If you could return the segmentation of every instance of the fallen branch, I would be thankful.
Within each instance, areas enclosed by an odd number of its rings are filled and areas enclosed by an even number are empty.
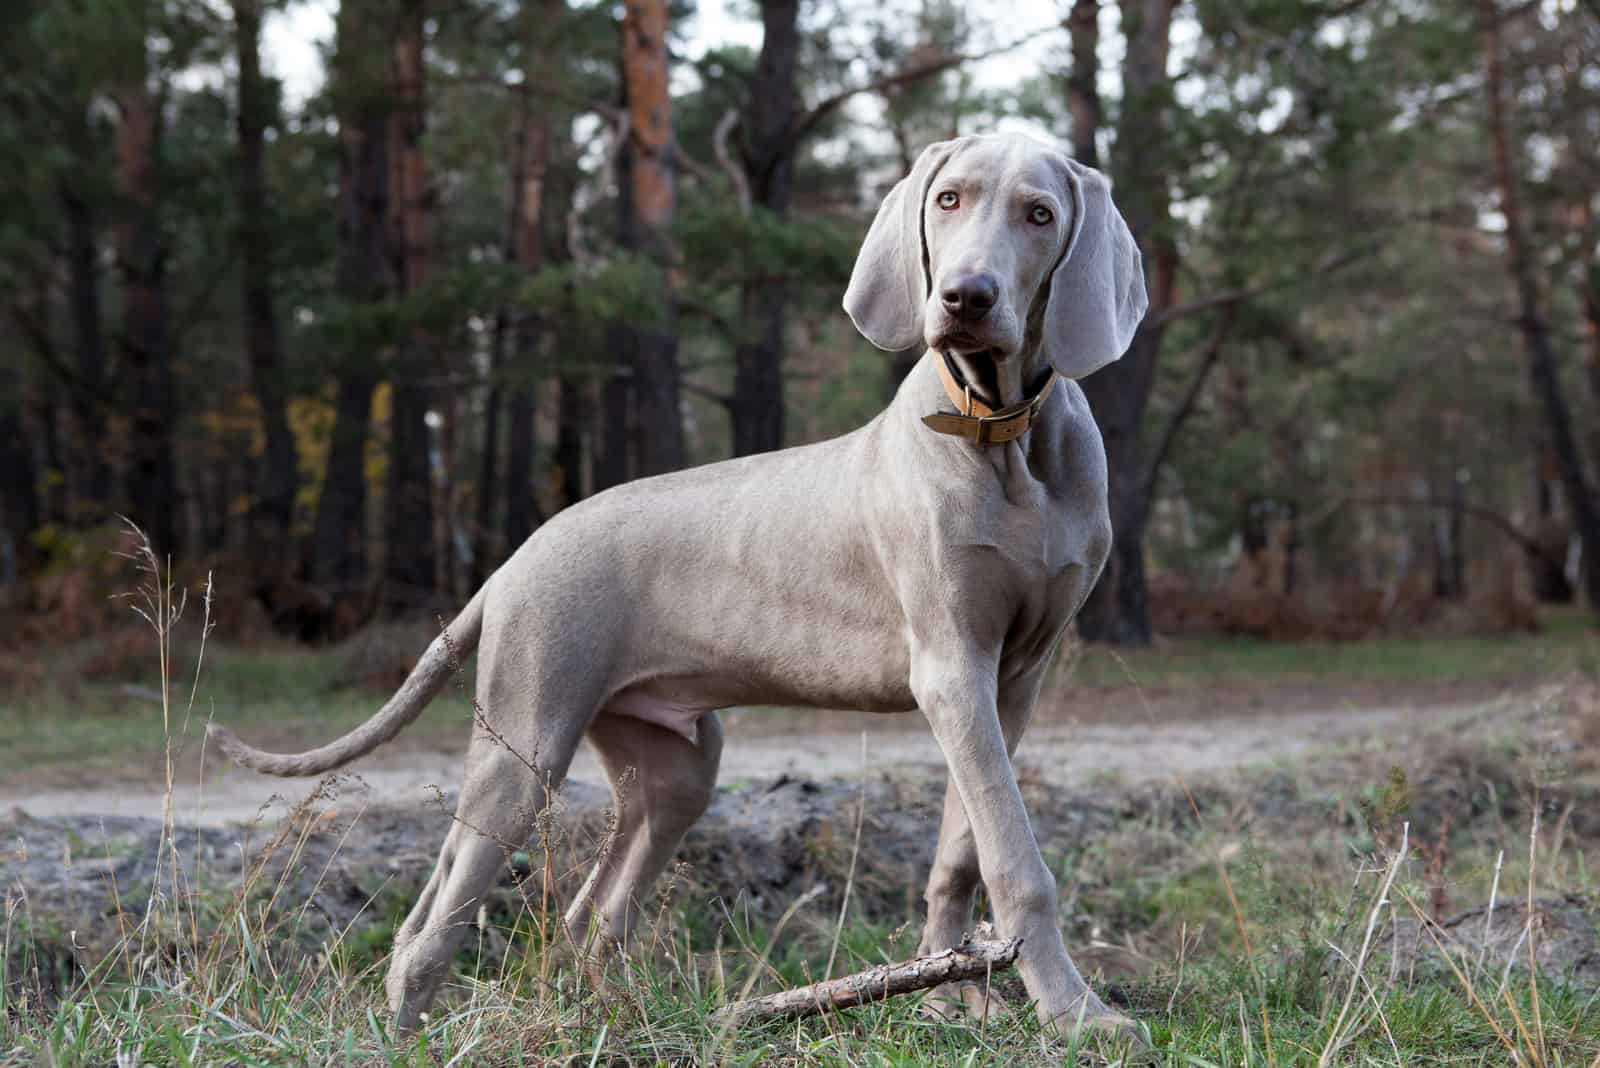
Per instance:
[[[970,942],[943,952],[898,963],[880,965],[866,971],[761,997],[733,1002],[716,1012],[717,1022],[739,1025],[754,1022],[797,1018],[841,1010],[948,983],[983,978],[1012,966],[1019,955],[1022,939]]]

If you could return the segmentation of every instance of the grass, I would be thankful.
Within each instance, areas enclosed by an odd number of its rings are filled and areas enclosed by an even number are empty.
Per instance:
[[[570,876],[570,857],[517,858],[526,880],[502,885],[460,954],[452,987],[417,1040],[399,1043],[389,1032],[381,992],[388,945],[415,888],[384,882],[354,925],[331,928],[264,863],[233,885],[199,882],[193,843],[167,812],[157,874],[148,885],[120,888],[119,905],[92,930],[72,930],[10,885],[0,932],[0,1063],[61,1065],[337,1064],[446,1065],[786,1064],[864,1066],[1135,1063],[1126,1049],[1042,1034],[1013,975],[996,978],[1014,1009],[978,1026],[930,1021],[908,997],[840,1014],[727,1032],[711,1014],[748,987],[762,992],[819,978],[837,946],[839,973],[914,954],[919,924],[893,893],[874,901],[864,878],[842,911],[839,888],[876,861],[851,849],[831,859],[829,891],[782,922],[743,899],[712,901],[689,874],[673,879],[629,958],[589,962],[558,928],[545,873]],[[1444,887],[1460,908],[1497,894],[1503,905],[1561,894],[1596,895],[1588,854],[1598,836],[1572,814],[1600,802],[1594,751],[1534,738],[1520,720],[1434,745],[1414,780],[1383,764],[1308,766],[1231,786],[1179,787],[1172,804],[1124,799],[1114,825],[1080,841],[1044,844],[1060,886],[1068,941],[1101,990],[1143,1022],[1152,1051],[1136,1062],[1200,1068],[1308,1065],[1527,1065],[1533,1068],[1600,1068],[1600,991],[1569,984],[1558,972],[1503,967],[1538,948],[1540,930],[1508,950],[1397,962],[1392,955],[1397,922],[1434,937],[1425,920]],[[204,667],[193,710],[266,725],[313,718],[321,735],[371,713],[370,694],[337,691],[331,654],[194,652]],[[1281,680],[1319,677],[1322,654],[1345,655],[1346,647],[1280,652],[1231,643],[1160,650],[1134,662],[1135,675],[1176,687],[1264,671]],[[125,720],[125,739],[173,754],[190,711],[188,675],[165,658],[142,682],[165,696],[87,718],[92,725]],[[1466,639],[1436,640],[1353,655],[1373,679],[1454,677],[1491,653]],[[33,744],[16,762],[50,760],[58,740],[27,741],[13,721],[49,715],[49,702],[6,713],[0,745]],[[255,853],[293,860],[317,820],[305,810]],[[166,621],[170,605],[154,573],[151,616]],[[65,715],[47,730],[86,740]],[[1560,639],[1552,663],[1583,654]],[[1590,696],[1571,706],[1591,716]]]
[[[379,996],[388,931],[307,947],[292,900],[263,910],[259,894],[234,894],[198,906],[173,901],[145,921],[124,917],[129,932],[97,967],[75,960],[76,976],[55,1001],[29,996],[29,971],[61,934],[27,930],[25,909],[8,913],[4,934],[10,966],[0,1021],[0,1061],[57,1065],[146,1064],[658,1064],[931,1065],[1133,1063],[1118,1049],[1046,1037],[1027,1011],[1008,1012],[983,1027],[944,1024],[921,1017],[914,999],[902,999],[832,1016],[724,1033],[711,1014],[753,977],[762,990],[816,978],[838,933],[843,971],[914,953],[916,931],[855,919],[836,932],[831,908],[816,906],[782,931],[736,907],[729,914],[687,895],[663,909],[631,959],[585,968],[539,907],[536,887],[513,893],[482,924],[459,959],[455,995],[414,1043],[393,1040]],[[1368,917],[1386,921],[1426,894],[1417,869],[1399,857],[1373,858],[1341,895],[1305,872],[1287,895],[1281,873],[1245,859],[1213,864],[1219,840],[1201,833],[1187,842],[1190,861],[1219,873],[1212,881],[1168,875],[1143,892],[1167,893],[1166,880],[1182,885],[1160,911],[1185,913],[1200,927],[1238,917],[1252,950],[1195,938],[1208,949],[1159,961],[1103,986],[1146,1024],[1155,1064],[1178,1066],[1367,1065],[1535,1065],[1587,1068],[1600,1053],[1600,996],[1547,977],[1516,976],[1497,994],[1499,957],[1455,975],[1439,964],[1392,971],[1383,955],[1362,950]],[[204,912],[208,925],[191,937],[190,911]],[[1015,1003],[1023,1001],[1014,979],[1000,982]],[[1113,882],[1103,896],[1133,892]]]
[[[1349,642],[1317,641],[1279,642],[1237,637],[1192,637],[1161,642],[1151,648],[1125,651],[1095,646],[1086,647],[1073,671],[1072,684],[1099,689],[1125,689],[1133,678],[1147,691],[1181,691],[1209,687],[1261,689],[1305,685],[1343,689],[1364,685],[1523,685],[1579,672],[1600,675],[1600,636],[1587,613],[1569,608],[1546,611],[1543,632],[1496,635],[1387,635]]]
[[[72,674],[83,654],[81,647],[58,651],[46,685],[24,694],[0,697],[0,779],[10,774],[43,773],[60,766],[74,774],[107,770],[126,774],[130,767],[154,769],[166,748],[159,718],[159,673],[142,662],[87,683]],[[205,686],[195,702],[194,716],[251,729],[255,741],[335,737],[370,717],[387,695],[346,681],[340,651],[286,646],[248,649],[213,646],[206,651]],[[410,737],[457,747],[464,744],[471,707],[453,688],[436,698]],[[184,646],[177,657],[180,669],[193,669],[193,646]],[[154,658],[154,640],[145,641],[146,660]]]

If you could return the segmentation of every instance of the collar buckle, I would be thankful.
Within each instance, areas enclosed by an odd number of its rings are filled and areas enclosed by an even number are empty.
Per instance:
[[[943,352],[939,352],[936,367],[947,395],[960,413],[937,412],[923,417],[924,424],[939,433],[966,438],[979,447],[1005,443],[1020,437],[1030,429],[1042,409],[1044,401],[1053,387],[1057,376],[1053,369],[1048,369],[1033,394],[1016,404],[995,410],[973,398],[970,382],[958,381]]]

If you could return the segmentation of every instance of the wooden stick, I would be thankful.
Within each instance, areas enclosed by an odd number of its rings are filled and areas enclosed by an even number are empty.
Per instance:
[[[714,1020],[736,1026],[753,1022],[796,1018],[849,1008],[953,982],[980,979],[1014,965],[1023,940],[1019,939],[969,942],[943,952],[893,964],[884,964],[859,973],[728,1004],[715,1014]]]

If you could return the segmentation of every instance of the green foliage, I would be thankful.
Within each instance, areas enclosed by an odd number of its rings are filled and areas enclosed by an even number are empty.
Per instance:
[[[794,442],[859,426],[887,397],[888,363],[849,333],[837,305],[872,204],[928,141],[1005,124],[1066,141],[1066,34],[1048,33],[1015,53],[909,80],[919,65],[1012,42],[1023,27],[960,4],[805,0],[798,17],[793,197],[785,214],[739,206],[728,167],[754,167],[745,116],[758,75],[759,46],[708,39],[686,4],[674,7],[673,127],[678,161],[670,263],[642,259],[619,242],[617,8],[478,0],[429,8],[424,145],[433,212],[429,280],[405,294],[354,303],[339,290],[341,115],[393,104],[388,40],[395,0],[345,0],[346,61],[309,99],[286,101],[274,83],[265,160],[277,319],[291,401],[306,409],[325,404],[330,373],[363,366],[379,381],[419,372],[404,354],[428,337],[441,406],[476,428],[493,384],[551,388],[558,373],[595,385],[618,369],[610,334],[619,323],[672,328],[680,341],[696,462],[725,455],[735,348],[750,340],[754,287],[783,288],[787,424]],[[1119,9],[1102,17],[1103,158],[1124,199],[1139,196],[1137,176],[1120,173],[1136,146],[1172,203],[1175,302],[1140,436],[1148,459],[1204,368],[1208,374],[1157,475],[1151,551],[1155,568],[1210,583],[1233,561],[1249,501],[1294,505],[1310,582],[1387,581],[1425,561],[1437,543],[1436,514],[1341,503],[1347,496],[1437,497],[1464,485],[1468,500],[1525,528],[1540,521],[1532,485],[1541,416],[1529,402],[1505,281],[1484,129],[1477,14],[1472,5],[1201,0],[1176,9],[1167,79],[1130,113],[1117,63],[1133,18]],[[243,359],[232,10],[203,0],[30,0],[3,6],[0,177],[0,353],[36,449],[48,520],[62,523],[79,488],[73,453],[105,449],[120,468],[119,441],[76,444],[61,411],[87,403],[116,417],[129,409],[114,236],[129,212],[115,192],[116,91],[141,76],[164,102],[158,162],[180,439],[198,443],[192,457],[257,456]],[[1600,422],[1600,401],[1581,366],[1600,299],[1594,133],[1600,115],[1600,19],[1572,4],[1505,12],[1511,121],[1543,293],[1577,427]],[[512,180],[524,114],[550,121],[538,236],[544,267],[512,267]],[[86,328],[71,274],[69,204],[86,220],[108,367],[97,386],[77,377]],[[183,489],[232,484],[235,518],[249,513],[252,476],[197,459],[181,465]],[[446,480],[473,496],[484,441],[469,432],[452,441]],[[1474,520],[1464,536],[1473,560],[1492,560],[1510,544]],[[333,419],[308,419],[307,455],[324,456]],[[506,330],[532,322],[528,351],[513,349]],[[753,26],[761,5],[746,2],[731,17]]]

